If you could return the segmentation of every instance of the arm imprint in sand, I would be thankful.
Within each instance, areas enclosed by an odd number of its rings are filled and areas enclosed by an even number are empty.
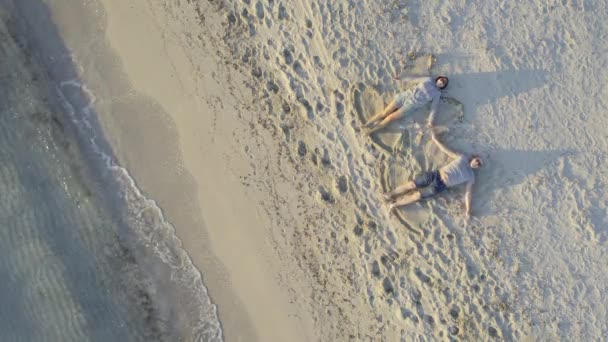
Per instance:
[[[447,97],[442,97],[433,100],[430,107],[431,113],[427,119],[425,114],[427,106],[411,111],[410,115],[406,115],[400,120],[396,120],[381,131],[376,134],[369,134],[374,145],[380,149],[390,154],[408,150],[413,146],[421,144],[425,134],[422,126],[417,122],[423,122],[431,119],[433,124],[440,124],[435,128],[439,131],[447,131],[446,125],[462,122],[464,117],[464,108],[461,102],[453,98]],[[371,125],[370,122],[373,118],[374,114],[380,112],[383,105],[381,96],[374,88],[360,83],[353,91],[355,113],[360,124],[365,128],[366,124]],[[387,109],[392,109],[390,103]]]
[[[431,136],[432,140],[441,151],[453,158],[458,158],[461,154],[454,151],[449,148],[437,138],[436,134],[434,129],[431,129]]]

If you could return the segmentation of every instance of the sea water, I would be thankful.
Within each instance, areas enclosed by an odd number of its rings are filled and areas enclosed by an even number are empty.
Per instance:
[[[32,22],[20,19],[20,4],[25,2],[0,1],[0,319],[0,341],[131,341],[180,340],[215,341],[223,338],[215,307],[210,301],[198,270],[194,267],[156,203],[142,194],[126,169],[117,164],[96,122],[95,98],[70,70],[69,59],[61,67],[65,72],[57,72],[47,58],[48,48],[61,49],[60,39],[44,40],[45,47],[31,35]]]

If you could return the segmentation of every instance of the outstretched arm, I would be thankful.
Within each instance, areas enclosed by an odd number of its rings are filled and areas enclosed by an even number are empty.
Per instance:
[[[395,80],[400,81],[412,82],[419,83],[424,81],[429,77],[427,76],[404,76],[396,75],[394,78]]]
[[[434,118],[438,109],[440,98],[439,96],[436,97],[432,99],[431,105],[430,112],[427,124],[427,126],[432,128],[434,122]]]
[[[432,141],[438,146],[441,151],[445,153],[451,157],[455,158],[459,156],[460,155],[447,147],[440,141],[438,139],[434,130],[435,129],[431,129],[431,133]]]
[[[472,198],[472,190],[474,182],[472,181],[471,181],[467,183],[465,195],[465,207],[466,213],[465,211],[465,216],[467,219],[471,216]]]

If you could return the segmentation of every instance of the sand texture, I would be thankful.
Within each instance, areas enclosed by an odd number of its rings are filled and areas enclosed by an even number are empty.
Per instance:
[[[284,219],[291,230],[281,236],[286,249],[294,248],[289,262],[303,266],[313,288],[312,300],[300,295],[313,311],[328,308],[317,313],[319,329],[325,339],[408,339],[417,335],[440,338],[486,339],[494,336],[506,339],[599,339],[607,333],[604,293],[606,282],[606,179],[601,170],[606,156],[606,132],[601,122],[604,105],[602,83],[606,58],[600,55],[607,27],[596,14],[607,14],[604,2],[508,3],[494,2],[438,4],[420,1],[398,2],[296,2],[264,3],[239,3],[228,6],[228,44],[267,89],[259,91],[267,107],[261,114],[262,125],[279,128],[296,174],[287,173],[284,164],[269,172],[274,182],[287,174],[288,182],[296,185],[297,195],[275,183],[266,187],[279,193],[274,202],[278,207],[300,202],[291,216],[302,217],[295,222]],[[447,116],[456,109],[440,109],[439,122],[450,129],[444,140],[458,150],[482,153],[488,166],[480,172],[474,194],[474,220],[468,225],[463,222],[460,195],[455,191],[441,199],[402,210],[400,223],[388,217],[379,197],[385,186],[393,186],[418,172],[446,162],[428,140],[410,124],[409,137],[397,153],[387,153],[359,132],[360,118],[387,101],[401,86],[390,78],[397,73],[408,74],[408,60],[431,53],[438,59],[432,71],[452,77],[447,95],[463,103],[464,116]],[[406,127],[418,117],[406,118]]]
[[[220,315],[226,340],[297,341],[410,341],[421,336],[428,340],[602,340],[608,336],[606,289],[608,284],[606,166],[607,137],[605,107],[607,9],[604,1],[450,1],[217,1],[133,1],[127,6],[118,1],[104,0],[109,45],[115,50],[133,87],[161,106],[177,135],[179,167],[192,178],[192,200],[200,207],[206,242],[222,265],[215,274],[207,257],[197,256],[203,228],[187,226],[174,201],[181,196],[159,186],[140,153],[129,152],[129,133],[118,122],[119,112],[104,118],[110,135],[121,147],[123,161],[148,193],[158,200],[199,267]],[[459,151],[480,153],[487,162],[478,173],[473,196],[473,219],[465,222],[461,188],[452,190],[436,199],[404,208],[392,217],[382,202],[382,193],[420,172],[437,167],[448,161],[432,143],[424,124],[429,108],[421,108],[386,130],[368,137],[360,130],[363,121],[388,103],[396,92],[412,85],[392,79],[394,75],[449,75],[450,82],[436,119],[445,143]],[[248,322],[251,332],[239,332],[239,322]],[[233,317],[228,310],[244,313],[244,318]],[[238,299],[227,299],[227,289]]]

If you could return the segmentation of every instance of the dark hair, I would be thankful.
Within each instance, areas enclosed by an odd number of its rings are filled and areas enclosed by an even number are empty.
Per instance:
[[[472,154],[470,157],[469,162],[470,162],[475,159],[478,159],[480,163],[480,166],[483,166],[483,160],[481,156],[477,154]]]
[[[435,79],[435,83],[440,79],[444,79],[444,86],[441,88],[439,89],[443,89],[447,88],[447,87],[449,83],[449,79],[445,76],[437,76]]]

